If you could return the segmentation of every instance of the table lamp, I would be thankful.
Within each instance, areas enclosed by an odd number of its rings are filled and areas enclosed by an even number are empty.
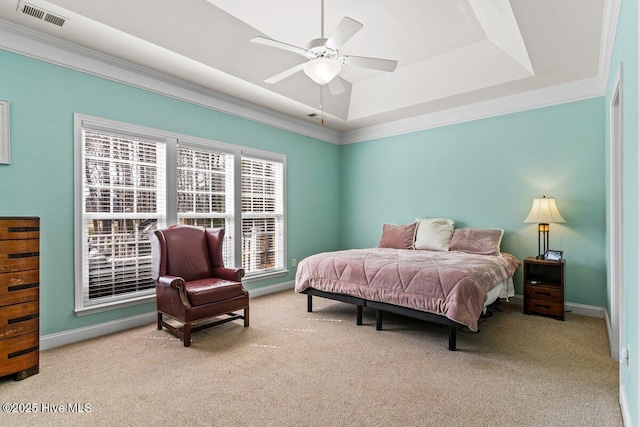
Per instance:
[[[558,210],[554,198],[547,198],[544,195],[543,198],[535,199],[533,200],[533,204],[530,212],[523,222],[526,223],[538,223],[538,249],[539,255],[535,258],[540,259],[544,259],[544,255],[549,248],[549,223],[562,223],[566,222]],[[540,250],[542,242],[542,251]]]

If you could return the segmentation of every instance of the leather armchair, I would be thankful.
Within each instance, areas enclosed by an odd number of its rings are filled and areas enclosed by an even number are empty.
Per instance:
[[[157,230],[149,233],[152,250],[152,277],[156,285],[157,307],[157,327],[159,331],[163,327],[182,339],[185,347],[191,346],[191,333],[206,328],[238,319],[244,319],[244,326],[249,327],[249,297],[241,282],[244,273],[243,269],[223,267],[222,250],[225,228],[206,228],[183,225],[177,225],[161,230]],[[182,327],[176,327],[162,320],[165,314],[181,323]],[[203,322],[222,315],[230,316],[217,321]],[[244,309],[244,316],[232,312]]]

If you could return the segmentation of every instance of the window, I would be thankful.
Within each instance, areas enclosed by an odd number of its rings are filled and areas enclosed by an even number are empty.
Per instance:
[[[149,241],[146,232],[160,223],[165,224],[165,148],[162,142],[86,128],[82,132],[82,149],[81,164],[82,180],[80,192],[82,196],[81,235],[82,266],[80,299],[83,307],[149,295],[154,287],[150,272],[151,258]]]
[[[243,157],[241,178],[242,186],[242,257],[242,265],[246,272],[251,273],[284,269],[284,226],[283,163],[252,157]]]
[[[230,266],[235,265],[233,248],[234,244],[234,209],[233,174],[234,158],[233,154],[200,147],[193,147],[179,143],[177,158],[177,217],[180,224],[208,227],[225,227],[225,239],[223,249],[223,256],[224,264]]]
[[[246,272],[245,280],[260,278],[266,275],[285,273],[285,156],[206,140],[202,140],[76,114],[76,313],[83,314],[153,300],[155,291],[151,275],[151,257],[148,231],[176,223],[207,227],[225,227],[224,265],[243,267]]]

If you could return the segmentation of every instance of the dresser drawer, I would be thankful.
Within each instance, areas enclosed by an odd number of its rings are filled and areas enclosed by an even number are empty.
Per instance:
[[[38,336],[39,324],[39,301],[30,302],[5,306],[0,308],[0,340],[28,333],[35,332]],[[4,348],[4,342],[0,341],[0,347]]]
[[[6,305],[10,305],[22,302],[34,301],[39,299],[39,270],[30,270],[26,271],[11,273],[0,273],[0,307]]]
[[[8,219],[0,219],[0,240],[32,239],[39,239],[39,218],[10,218]]]
[[[39,337],[37,332],[3,340],[0,340],[0,376],[4,376],[16,373],[18,374],[18,379],[22,379],[25,375],[20,375],[20,371],[31,370],[30,375],[38,372],[39,356]]]
[[[563,302],[564,300],[564,294],[562,289],[558,287],[547,286],[525,285],[525,296],[528,298],[540,299]]]
[[[0,241],[0,273],[13,272],[27,270],[35,270],[39,269],[39,240],[33,239],[25,240],[10,240]]]
[[[531,313],[543,314],[559,318],[564,319],[564,301],[554,301],[541,299],[529,298],[525,302],[524,311],[526,314]]]

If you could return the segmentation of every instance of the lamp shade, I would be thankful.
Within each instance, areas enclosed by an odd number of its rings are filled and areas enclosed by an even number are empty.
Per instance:
[[[304,72],[315,82],[321,85],[323,85],[331,81],[341,70],[341,65],[337,60],[320,57],[309,61],[303,65]]]
[[[546,224],[553,223],[562,223],[566,222],[557,208],[554,198],[546,198],[544,195],[543,198],[533,200],[533,204],[530,212],[523,222],[526,223],[542,223]]]

